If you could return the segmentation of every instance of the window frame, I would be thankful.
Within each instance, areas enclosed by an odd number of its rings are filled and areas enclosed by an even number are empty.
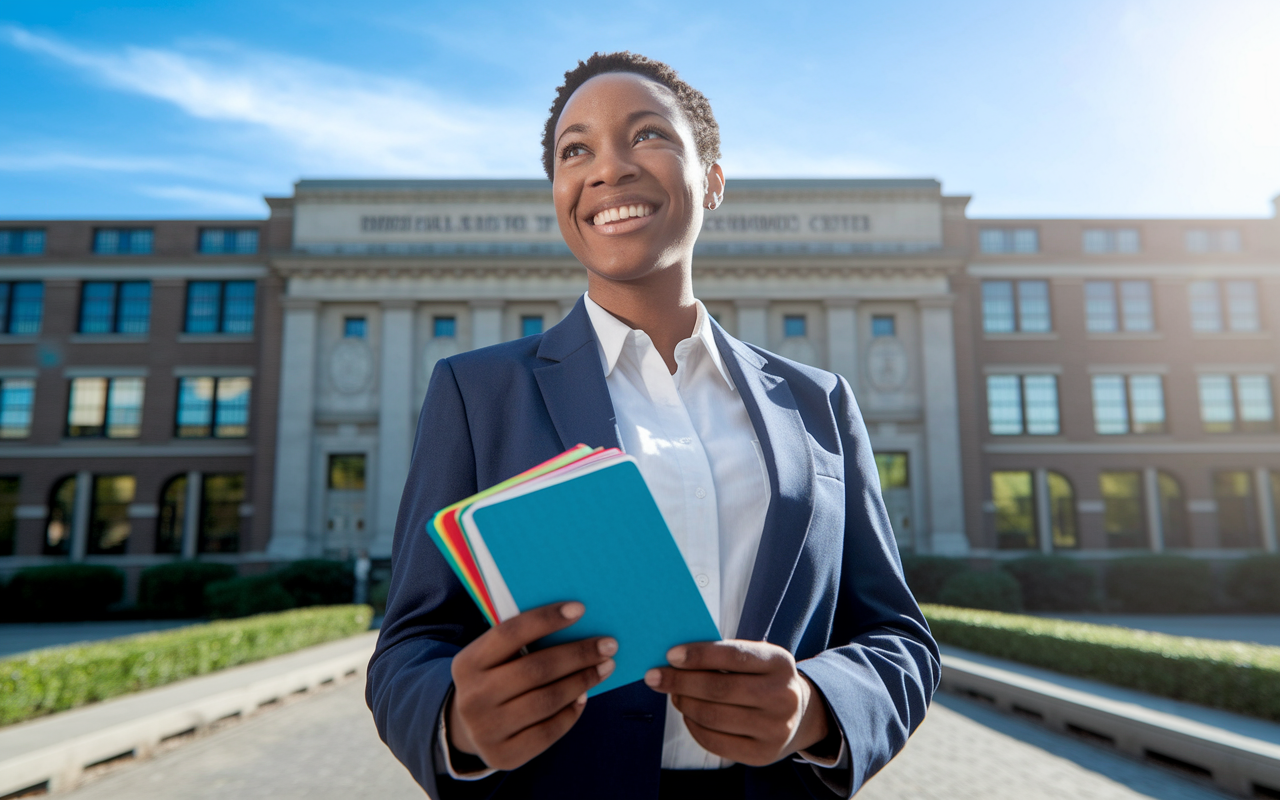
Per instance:
[[[64,437],[74,439],[137,439],[141,437],[142,419],[145,406],[146,388],[146,378],[141,376],[79,376],[68,379],[67,410],[65,420]],[[76,397],[76,384],[81,381],[103,381],[102,404],[98,410],[99,423],[77,426],[72,420]],[[132,408],[115,402],[119,395],[127,391],[120,382],[137,382],[138,401],[136,407],[136,418],[121,420],[115,415],[128,413]],[[75,427],[97,429],[96,432],[73,433]],[[112,433],[113,428],[122,427],[133,432],[128,434]]]
[[[991,373],[986,376],[988,434],[992,436],[1060,436],[1062,431],[1059,378],[1055,373]],[[991,402],[993,381],[1001,379],[1013,379],[1013,389],[1016,394],[1019,431],[996,432],[992,416],[993,407]],[[1052,431],[1032,431],[1032,406],[1029,400],[1027,385],[1027,378],[1046,379],[1052,382],[1054,419],[1055,425]]]
[[[259,252],[261,243],[261,228],[248,226],[234,227],[205,226],[198,229],[197,235],[196,252],[201,255],[215,255],[232,256],[255,255]],[[223,238],[223,246],[219,249],[205,249],[206,235],[215,231],[221,234]],[[253,233],[253,250],[239,249],[238,240],[241,233]],[[233,242],[229,249],[225,243],[229,237]]]
[[[142,226],[143,227],[94,227],[92,234],[92,243],[91,252],[98,256],[146,256],[154,254],[154,228]],[[117,243],[114,249],[109,251],[101,249],[99,237],[109,233],[114,233],[117,238]],[[145,250],[135,249],[134,240],[143,234],[147,242]],[[120,247],[121,241],[128,242],[127,249]]]
[[[1235,373],[1201,372],[1197,376],[1197,396],[1200,407],[1201,431],[1206,434],[1213,435],[1240,433],[1271,433],[1277,431],[1274,382],[1271,374],[1263,372]],[[1270,420],[1245,420],[1245,408],[1241,388],[1241,378],[1259,378],[1266,390],[1270,407]],[[1231,415],[1229,420],[1209,422],[1205,414],[1205,381],[1216,379],[1224,380],[1229,402],[1225,406]]]
[[[1054,333],[1053,290],[1052,282],[1046,279],[999,279],[983,280],[980,293],[982,328],[984,335],[1042,335]],[[1012,315],[1010,329],[993,329],[989,324],[993,318],[989,310],[989,303],[1004,302],[1005,298],[996,298],[989,296],[988,287],[994,287],[1008,284],[1010,293],[1009,301]],[[1026,323],[1030,312],[1024,307],[1028,301],[1024,291],[1024,285],[1028,287],[1032,285],[1044,285],[1044,316],[1046,328],[1027,329]]]
[[[1,377],[0,382],[0,440],[23,439],[30,437],[34,415],[36,382],[35,378],[17,377]],[[27,384],[28,391],[27,396],[29,402],[25,410],[25,427],[12,426],[8,425],[8,417],[13,410],[10,406],[11,388],[16,394],[17,388],[11,385],[16,383]],[[11,428],[15,431],[21,429],[21,433],[11,432]]]
[[[38,336],[41,332],[43,317],[44,281],[15,280],[13,281],[0,281],[0,286],[4,287],[4,296],[0,298],[0,334],[15,336]],[[34,322],[31,330],[15,330],[15,312],[19,307],[20,302],[24,304],[34,304],[37,310],[34,316]],[[19,288],[39,287],[35,297],[19,298]]]
[[[185,288],[183,333],[187,335],[202,336],[253,336],[256,331],[257,298],[256,287],[257,281],[252,279],[229,279],[225,280],[187,280]],[[228,289],[230,285],[251,285],[252,310],[248,317],[248,330],[227,331],[228,313]],[[195,286],[217,286],[217,293],[213,308],[214,330],[192,330],[192,293]]]
[[[226,375],[222,376],[200,375],[184,375],[177,378],[176,400],[173,421],[173,438],[186,440],[231,439],[247,439],[250,435],[252,407],[253,379],[251,375]],[[187,382],[210,381],[202,424],[184,423],[183,412],[189,410],[184,404],[184,389]],[[244,381],[247,385],[243,393],[243,423],[236,425],[220,422],[229,411],[222,397],[225,382]],[[183,433],[184,427],[204,429],[205,433]],[[230,434],[224,432],[223,428],[241,428],[242,433]]]
[[[31,257],[44,255],[47,243],[47,228],[22,228],[0,227],[0,234],[5,234],[8,242],[4,248],[0,248],[0,257]],[[38,246],[29,248],[27,242],[29,238],[38,242]]]
[[[1094,435],[1105,437],[1126,435],[1143,436],[1165,434],[1169,432],[1168,410],[1164,388],[1164,376],[1159,373],[1141,372],[1143,373],[1093,373],[1090,377],[1090,396],[1094,420]],[[1100,381],[1118,378],[1121,396],[1120,410],[1123,414],[1124,430],[1101,430],[1102,422],[1099,415],[1099,407],[1098,398]],[[1134,378],[1154,379],[1158,388],[1160,413],[1160,421],[1157,426],[1154,421],[1138,421],[1138,406],[1135,401]],[[1150,429],[1143,429],[1139,426],[1151,426]]]
[[[80,301],[77,318],[77,333],[82,335],[123,336],[147,336],[150,332],[149,328],[151,312],[152,285],[150,280],[81,280]],[[85,330],[85,315],[88,291],[91,286],[111,286],[110,315],[107,330]],[[142,303],[142,298],[126,298],[126,287],[146,286],[145,307],[146,315],[124,316],[124,310],[127,303]],[[140,320],[140,330],[122,330],[131,320],[135,325]]]

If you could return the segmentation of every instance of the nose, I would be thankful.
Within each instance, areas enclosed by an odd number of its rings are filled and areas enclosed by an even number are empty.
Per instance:
[[[599,148],[593,161],[593,173],[591,177],[591,185],[595,187],[622,184],[637,177],[638,171],[636,164],[632,161],[630,148],[621,148],[612,144]]]

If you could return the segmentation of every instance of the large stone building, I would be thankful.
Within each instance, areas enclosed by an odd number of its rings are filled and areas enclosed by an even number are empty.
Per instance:
[[[562,318],[585,288],[585,276],[559,236],[546,181],[336,181],[300,181],[291,197],[270,198],[267,221],[5,222],[0,231],[0,573],[28,564],[85,559],[136,567],[188,555],[252,562],[316,555],[387,557],[419,410],[433,366],[440,357],[542,331]],[[852,383],[867,422],[899,546],[918,552],[998,558],[1041,549],[1092,558],[1142,551],[1178,550],[1209,557],[1275,549],[1280,457],[1272,388],[1280,347],[1280,223],[1276,220],[976,220],[965,217],[966,197],[946,196],[934,180],[745,180],[730,183],[725,206],[707,216],[694,262],[695,291],[728,332],[791,358],[839,372]]]

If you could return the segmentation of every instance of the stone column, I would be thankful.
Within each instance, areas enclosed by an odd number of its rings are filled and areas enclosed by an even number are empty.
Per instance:
[[[1278,552],[1277,520],[1276,515],[1275,500],[1272,493],[1270,470],[1263,467],[1255,469],[1255,486],[1259,507],[1259,516],[1264,549],[1270,553]]]
[[[181,545],[181,554],[183,559],[194,559],[198,551],[198,543],[202,497],[202,472],[190,470],[187,474],[187,483],[185,497],[185,509]]]
[[[71,527],[70,561],[81,561],[85,558],[89,533],[89,526],[92,509],[93,476],[90,471],[79,471],[76,476],[76,489],[74,497]]]
[[[828,369],[845,377],[856,394],[858,387],[857,298],[833,298],[825,301],[826,309],[828,340]]]
[[[503,342],[502,329],[502,321],[503,301],[499,299],[484,299],[471,301],[471,310],[473,331],[472,340],[472,348],[480,348]]]
[[[1158,472],[1155,468],[1149,467],[1144,470],[1144,494],[1148,536],[1150,549],[1155,553],[1160,553],[1164,551],[1163,522],[1161,511]]]
[[[314,427],[318,325],[318,300],[286,297],[281,300],[284,306],[277,432],[272,534],[268,549],[269,554],[289,558],[300,558],[308,554],[307,537],[309,525],[310,494],[312,471],[311,456]]]
[[[1033,495],[1035,507],[1036,527],[1038,534],[1038,542],[1041,552],[1047,555],[1053,552],[1052,519],[1048,480],[1048,471],[1043,468],[1037,468],[1034,473],[1034,484]]]
[[[961,555],[968,551],[969,545],[964,528],[962,469],[960,444],[952,303],[954,298],[949,296],[921,300],[921,338],[923,354],[923,372],[929,510],[931,525],[931,552],[943,555]]]
[[[768,300],[751,298],[735,301],[737,316],[737,338],[741,340],[758,346],[768,348]]]
[[[397,514],[408,471],[414,431],[412,407],[413,317],[414,301],[393,299],[382,303],[381,352],[380,356],[378,444],[374,491],[373,536],[368,548],[372,558],[390,557]]]

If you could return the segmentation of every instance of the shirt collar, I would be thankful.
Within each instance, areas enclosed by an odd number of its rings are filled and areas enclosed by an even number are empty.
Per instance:
[[[590,320],[595,332],[603,370],[606,378],[613,372],[624,346],[635,331],[591,299],[589,294],[584,294],[583,299]],[[702,344],[703,348],[730,389],[736,388],[715,342],[710,316],[700,300],[695,300],[697,317],[691,339]]]

